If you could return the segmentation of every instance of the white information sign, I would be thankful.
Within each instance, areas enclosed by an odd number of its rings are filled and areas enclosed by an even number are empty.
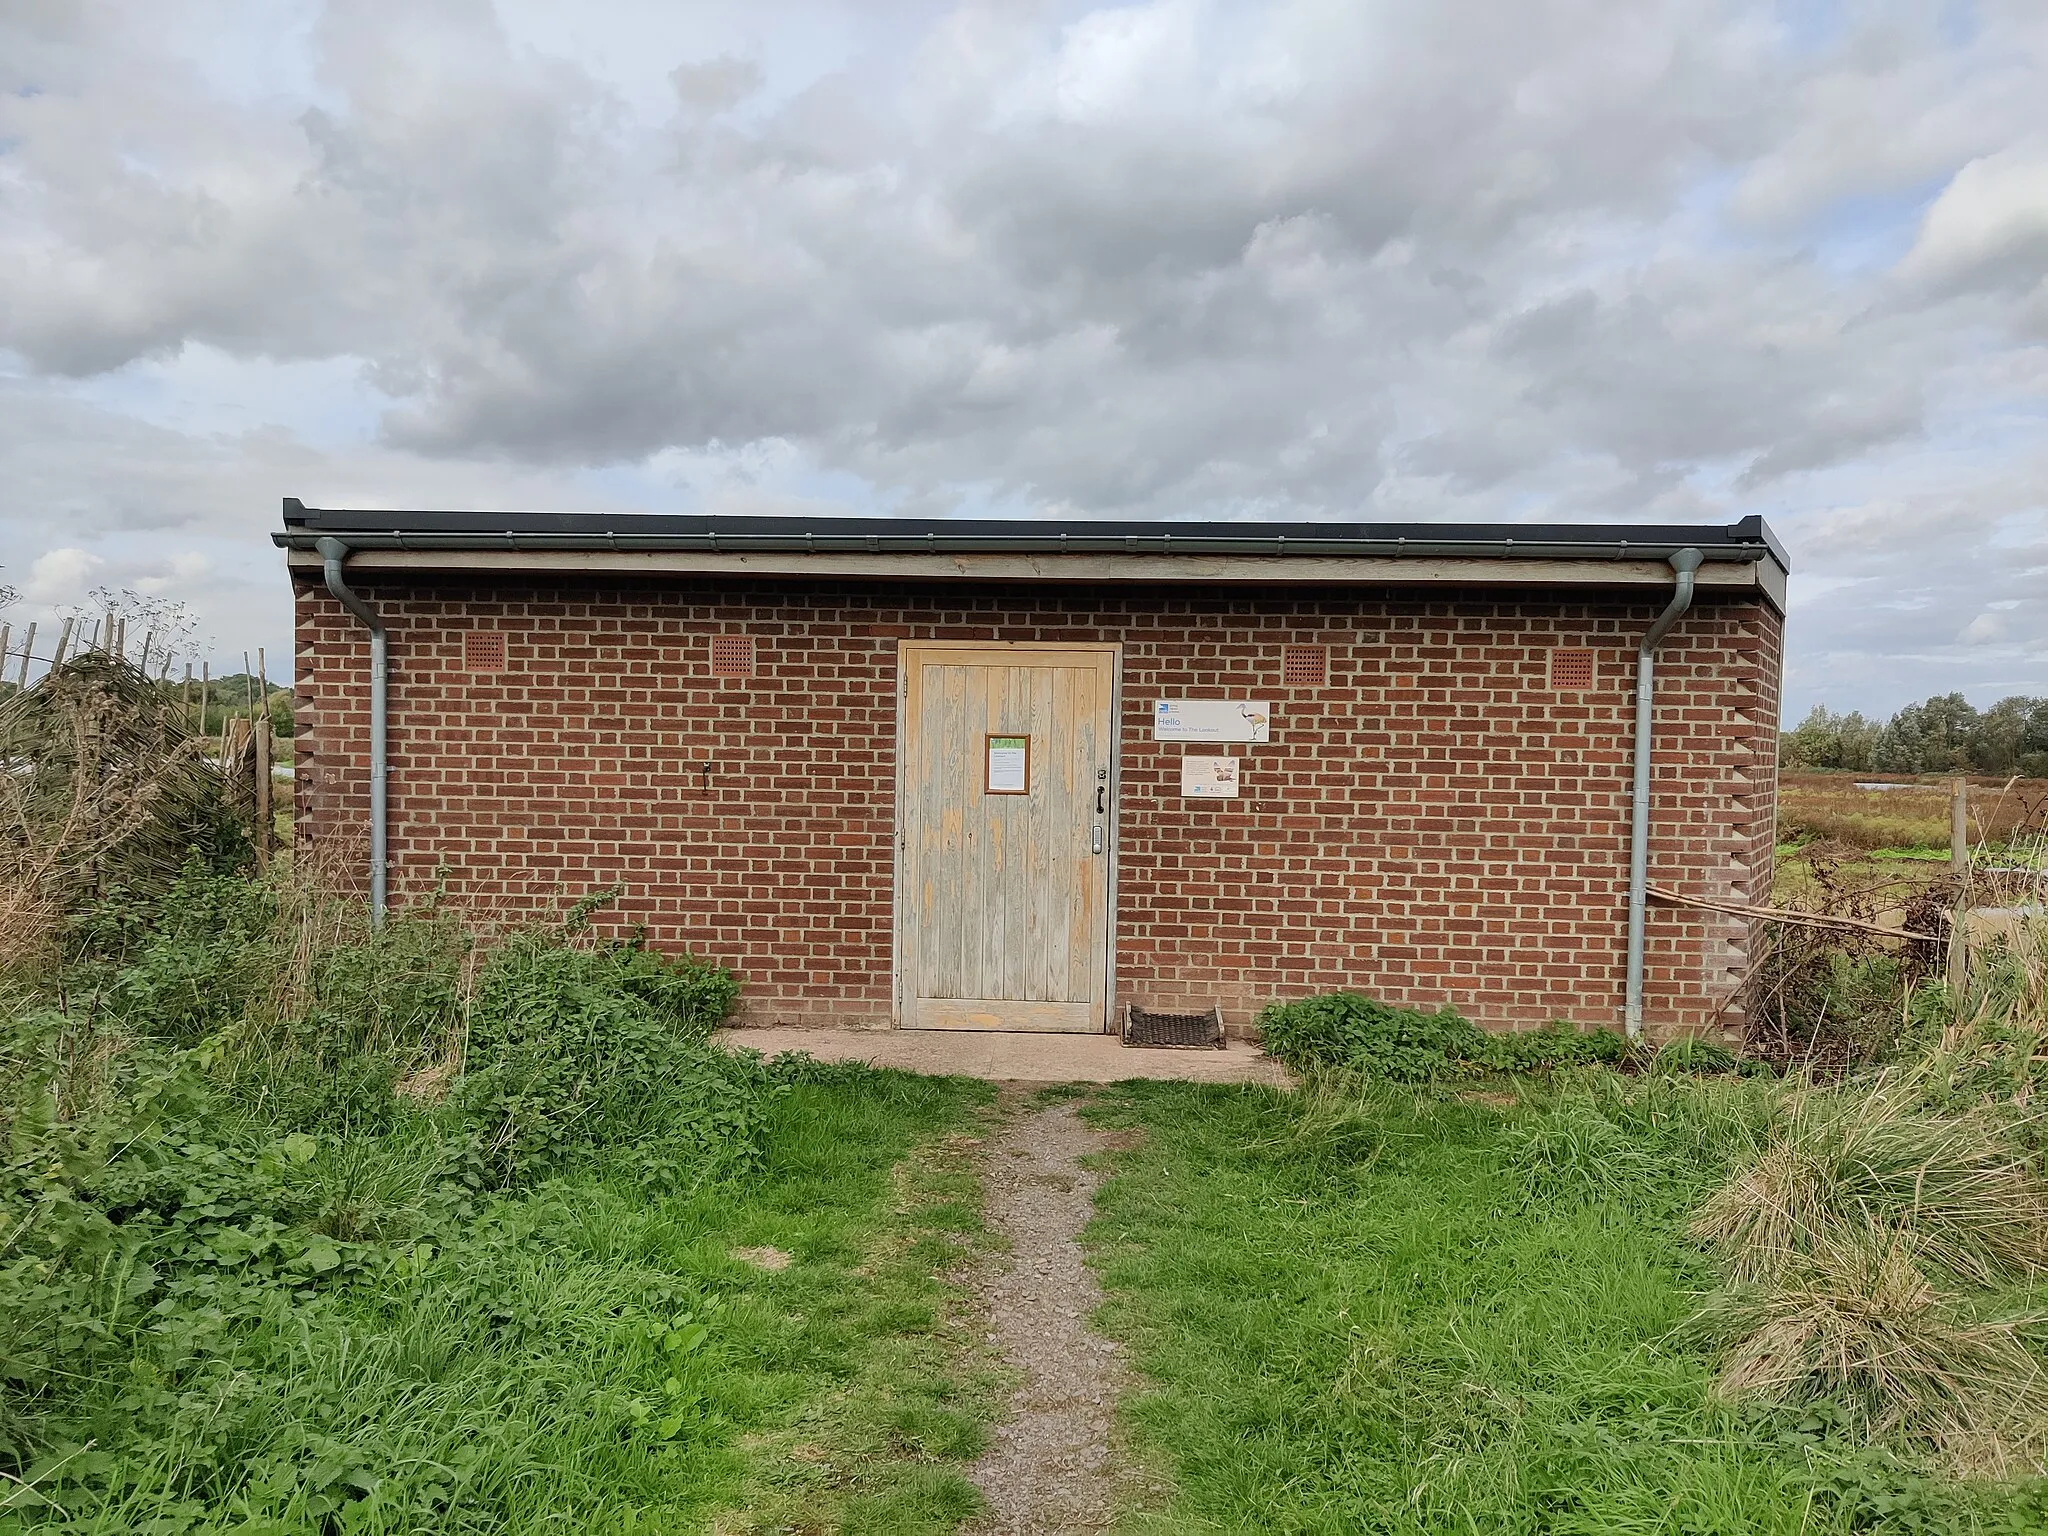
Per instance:
[[[1187,755],[1182,757],[1182,795],[1189,798],[1234,798],[1238,792],[1238,759],[1226,756]]]
[[[1161,700],[1155,702],[1154,740],[1167,741],[1268,742],[1271,704],[1265,701],[1215,700]]]

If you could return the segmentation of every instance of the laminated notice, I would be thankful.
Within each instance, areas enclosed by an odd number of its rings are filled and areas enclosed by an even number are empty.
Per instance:
[[[1182,795],[1188,798],[1228,798],[1237,796],[1239,779],[1239,760],[1226,756],[1188,755],[1181,758],[1182,772]]]

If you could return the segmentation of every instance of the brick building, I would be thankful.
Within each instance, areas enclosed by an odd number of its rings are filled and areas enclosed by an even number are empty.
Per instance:
[[[1658,645],[1647,868],[1650,886],[1735,905],[1766,898],[1771,866],[1785,556],[1758,518],[1724,527],[1068,524],[342,512],[287,503],[282,533],[296,599],[300,829],[361,849],[373,834],[372,623],[388,653],[386,853],[392,904],[437,890],[496,912],[547,909],[599,888],[621,893],[600,921],[734,966],[751,1020],[1061,1030],[1108,1028],[1124,1004],[1221,1010],[1237,1029],[1270,1000],[1344,987],[1419,1006],[1448,1002],[1486,1026],[1621,1022],[1626,987],[1637,649],[1665,609],[1684,610]],[[1690,906],[1652,905],[1643,926],[1642,1013],[1649,1034],[1734,1027],[1749,938],[1745,919]]]

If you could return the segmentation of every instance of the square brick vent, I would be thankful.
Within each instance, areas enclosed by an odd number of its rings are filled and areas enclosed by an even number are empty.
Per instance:
[[[1555,691],[1572,691],[1590,688],[1594,680],[1594,652],[1588,649],[1559,648],[1551,650],[1549,658],[1549,686]]]
[[[502,672],[507,667],[507,647],[505,635],[500,631],[472,630],[465,633],[463,639],[463,657],[465,669],[472,672]]]
[[[711,637],[710,658],[710,671],[713,676],[735,678],[751,677],[754,673],[755,645],[753,636],[722,634]]]
[[[1319,687],[1326,685],[1328,666],[1328,647],[1319,645],[1284,646],[1282,656],[1282,683],[1288,687]]]

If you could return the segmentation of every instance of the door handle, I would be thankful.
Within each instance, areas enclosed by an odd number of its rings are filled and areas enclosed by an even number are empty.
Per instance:
[[[1106,815],[1106,786],[1098,784],[1096,814],[1100,817]]]
[[[1098,822],[1091,827],[1091,853],[1097,855],[1103,854],[1104,848],[1104,826]]]

